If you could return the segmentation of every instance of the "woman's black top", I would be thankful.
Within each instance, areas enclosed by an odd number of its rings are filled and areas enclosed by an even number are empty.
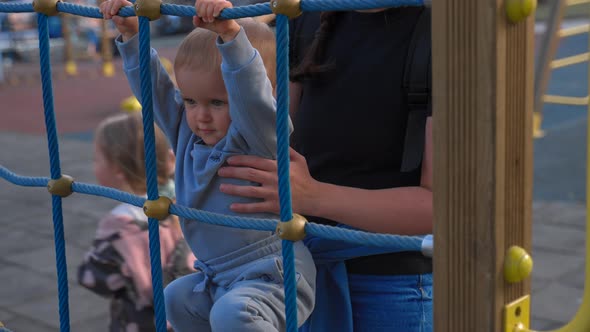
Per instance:
[[[408,7],[391,9],[376,13],[341,12],[332,31],[338,31],[327,42],[322,63],[331,65],[329,70],[301,79],[303,90],[300,104],[294,120],[294,131],[291,137],[293,148],[306,157],[311,175],[318,181],[339,185],[368,189],[378,189],[420,185],[421,167],[409,172],[401,172],[400,168],[408,113],[402,88],[402,80],[407,51],[416,21],[422,9]],[[430,273],[432,269],[431,259],[418,252],[405,252],[357,258],[346,262],[350,273],[385,275]],[[290,22],[290,48],[291,68],[299,65],[320,24],[319,12],[307,12]],[[317,223],[335,225],[335,221],[309,216],[308,220]]]

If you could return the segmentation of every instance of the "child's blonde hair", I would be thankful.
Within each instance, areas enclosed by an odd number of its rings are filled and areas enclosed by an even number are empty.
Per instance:
[[[174,63],[174,72],[185,69],[194,70],[202,70],[204,69],[217,71],[221,74],[220,70],[221,62],[221,56],[216,46],[216,42],[217,34],[207,29],[195,28],[188,36],[184,38],[178,50]],[[236,20],[239,25],[243,27],[248,38],[253,47],[258,50],[265,66],[268,77],[273,87],[275,86],[276,66],[276,50],[274,33],[268,25],[250,18],[244,18]]]
[[[108,162],[118,168],[123,174],[132,190],[136,193],[147,193],[146,182],[145,160],[144,149],[144,133],[143,129],[142,116],[140,112],[133,113],[124,113],[109,117],[101,122],[98,126],[95,133],[95,141]],[[173,171],[170,166],[170,161],[171,155],[169,150],[169,146],[163,133],[156,125],[155,127],[155,146],[158,183],[163,184],[167,182],[172,175]]]

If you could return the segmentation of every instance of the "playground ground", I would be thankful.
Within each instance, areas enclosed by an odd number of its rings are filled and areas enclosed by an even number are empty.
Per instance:
[[[544,127],[546,137],[535,140],[533,226],[533,257],[535,264],[532,279],[532,329],[543,330],[557,328],[570,320],[580,304],[584,285],[585,225],[585,201],[586,110],[582,107],[546,105]],[[0,180],[0,221],[3,231],[0,248],[0,321],[15,332],[54,332],[59,330],[58,301],[50,197],[45,188],[18,187]],[[79,63],[80,77],[70,79],[63,74],[64,66],[54,63],[54,102],[57,116],[62,172],[81,182],[94,183],[92,159],[92,131],[98,122],[106,116],[119,112],[121,100],[132,95],[120,70],[120,59],[115,59],[116,75],[110,79],[100,76],[100,64]],[[49,176],[49,164],[37,63],[19,64],[6,70],[6,75],[17,79],[16,85],[0,84],[0,164],[21,175],[34,176]],[[79,287],[76,281],[76,267],[92,240],[97,220],[116,203],[104,198],[75,194],[63,200],[69,287],[70,322],[72,331],[105,332],[108,321],[108,302]],[[586,96],[587,66],[583,64],[554,72],[548,93]],[[586,36],[565,40],[559,48],[559,56],[571,55],[588,50]],[[172,60],[178,37],[153,41],[162,55]]]

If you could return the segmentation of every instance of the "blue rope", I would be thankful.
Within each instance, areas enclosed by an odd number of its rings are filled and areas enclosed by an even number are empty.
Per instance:
[[[16,185],[34,187],[46,187],[50,179],[45,177],[31,177],[21,176],[14,173],[10,171],[5,167],[0,165],[0,176],[6,180]]]
[[[424,236],[405,236],[389,234],[384,234],[372,233],[359,230],[348,229],[313,223],[308,223],[305,228],[306,234],[332,240],[344,241],[350,243],[362,245],[369,245],[375,247],[389,248],[391,252],[412,251],[420,251],[422,242]]]
[[[150,32],[149,19],[145,17],[139,17],[139,43],[140,51],[139,55],[140,65],[140,74],[142,97],[142,108],[144,135],[145,157],[146,176],[148,199],[155,200],[159,197],[158,193],[154,129],[153,118],[152,89],[150,61]],[[149,232],[149,241],[152,277],[152,284],[154,296],[154,307],[156,322],[156,330],[159,332],[166,332],[167,329],[162,281],[159,232],[159,224],[157,219],[148,218]]]
[[[301,7],[302,11],[327,11],[367,9],[372,9],[390,7],[419,6],[425,6],[424,0],[301,0]],[[233,19],[266,15],[272,13],[269,3],[258,3],[258,4],[229,8],[222,11],[220,17],[226,19]],[[102,15],[97,7],[86,6],[64,2],[57,2],[57,8],[58,12],[69,13],[75,15],[93,18],[102,18]],[[161,4],[161,15],[171,15],[185,17],[191,17],[197,15],[193,6],[169,4]],[[34,10],[31,2],[16,2],[14,3],[0,3],[0,12],[33,12]],[[124,17],[135,16],[135,12],[132,6],[128,6],[120,9],[118,15]]]
[[[9,12],[17,13],[28,12],[32,12],[34,11],[32,2],[2,2],[4,3],[0,3],[0,12]]]
[[[251,5],[224,9],[220,14],[220,18],[229,19],[234,19],[246,17],[252,17],[270,14],[273,14],[268,3],[260,3]],[[170,15],[190,17],[195,16],[196,12],[194,6],[179,5],[171,4],[163,4],[161,7],[161,15]]]
[[[48,27],[48,19],[46,15],[42,14],[38,14],[38,27],[41,75],[45,118],[49,152],[50,167],[51,179],[57,179],[61,177],[59,150],[55,117],[52,87],[50,55]],[[60,318],[60,331],[69,332],[69,321],[68,290],[67,270],[63,224],[62,206],[61,197],[52,194],[53,215],[55,248],[56,254],[56,265],[58,277],[59,312]]]
[[[278,175],[280,210],[280,217],[282,222],[287,222],[293,219],[291,201],[291,195],[289,171],[289,109],[288,72],[289,60],[288,56],[289,44],[289,33],[288,18],[283,15],[277,15],[276,22],[276,38],[277,60],[276,72],[277,74],[277,111],[276,120],[277,154]],[[297,300],[293,243],[288,240],[282,240],[282,248],[285,292],[286,318],[287,327],[285,331],[292,332],[297,332]]]
[[[57,2],[57,10],[60,12],[67,13],[79,16],[94,18],[98,18],[102,19],[103,17],[98,8],[94,7],[79,5],[66,2]]]
[[[386,248],[394,252],[409,250],[417,250],[420,246],[423,236],[404,236],[388,234],[379,234],[312,223],[308,223],[305,229],[307,234],[323,238],[357,244]],[[190,208],[180,205],[172,204],[169,209],[170,213],[186,219],[197,220],[211,224],[242,229],[251,229],[263,231],[274,231],[278,220],[232,216],[209,212]],[[74,182],[71,187],[73,192],[107,198],[137,206],[142,207],[146,200],[145,198],[111,188],[79,182]],[[0,177],[16,185],[36,187],[46,187],[50,178],[20,176],[0,165]]]

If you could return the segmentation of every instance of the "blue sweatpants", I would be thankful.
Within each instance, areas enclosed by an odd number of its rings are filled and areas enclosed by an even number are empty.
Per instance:
[[[211,331],[217,332],[234,331],[282,331],[286,330],[285,305],[283,278],[283,268],[281,252],[281,239],[275,235],[226,255],[206,262],[196,261],[195,266],[200,272],[179,278],[168,285],[164,290],[166,313],[168,319],[176,332]],[[316,270],[311,254],[302,242],[295,242],[294,246],[297,287],[297,302],[298,324],[302,325],[314,308]]]
[[[349,286],[352,305],[354,332],[432,332],[433,328],[432,303],[432,274],[382,276],[349,274]]]

